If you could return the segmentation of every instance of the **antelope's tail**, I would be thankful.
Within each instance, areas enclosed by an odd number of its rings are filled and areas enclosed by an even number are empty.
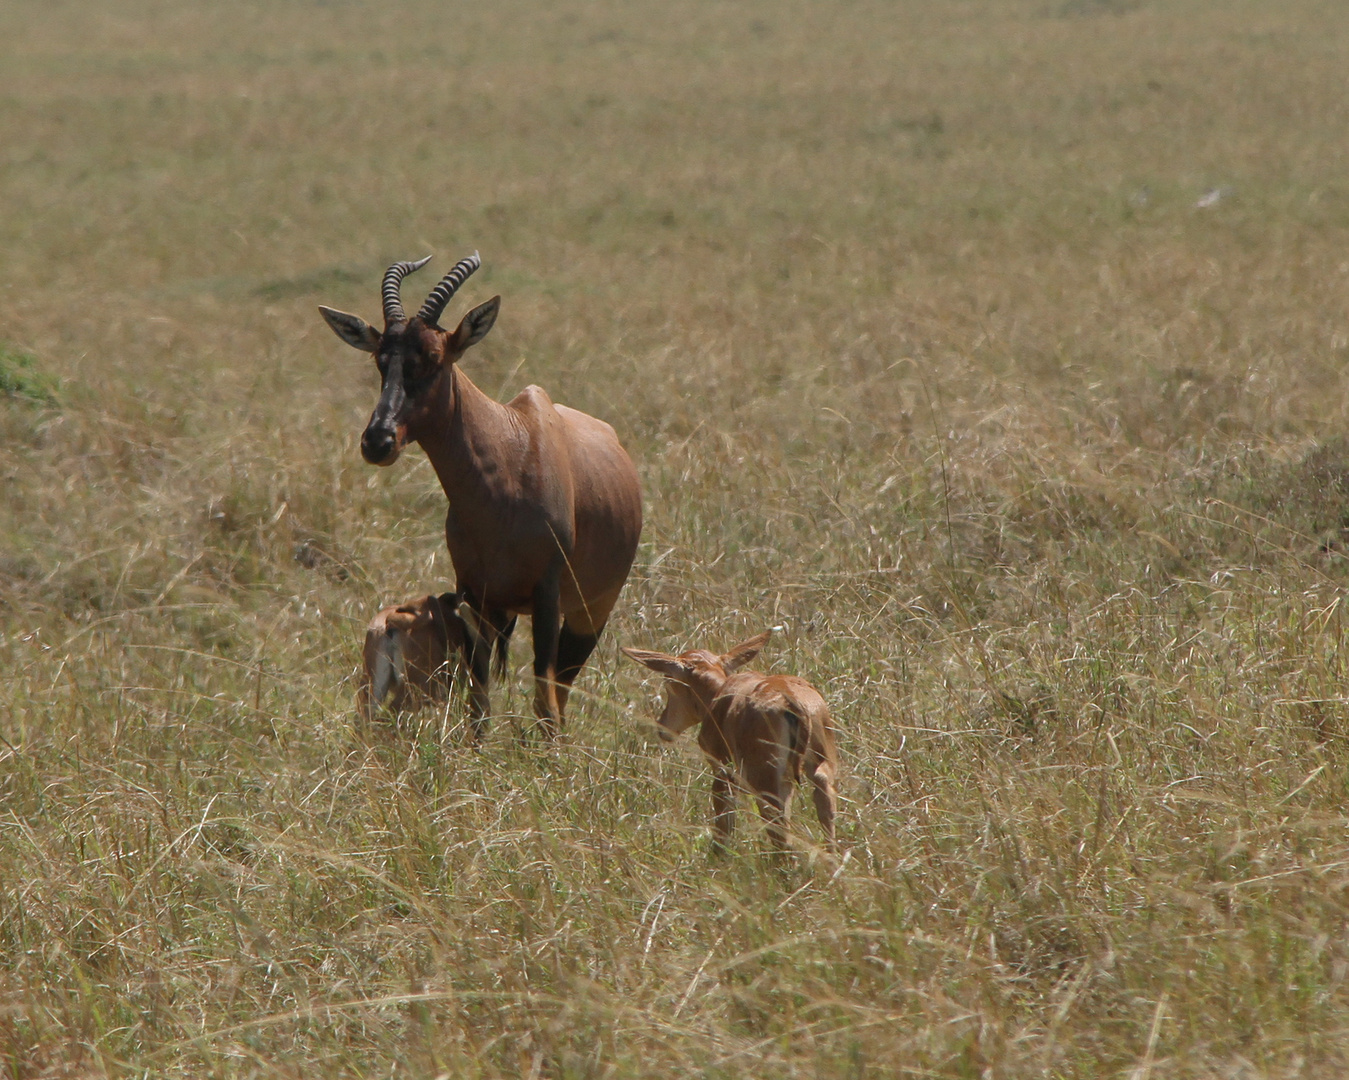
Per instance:
[[[492,665],[495,675],[499,678],[504,677],[509,667],[509,660],[510,640],[516,626],[517,618],[513,615],[498,634],[494,643]]]

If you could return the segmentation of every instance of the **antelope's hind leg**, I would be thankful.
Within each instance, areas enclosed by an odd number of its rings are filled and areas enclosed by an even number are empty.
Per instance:
[[[531,618],[534,643],[535,713],[541,724],[546,738],[551,739],[557,735],[561,717],[557,680],[559,662],[558,657],[562,622],[559,583],[555,573],[537,586],[534,593]]]
[[[812,795],[818,818],[826,836],[827,846],[830,852],[836,852],[835,820],[837,807],[837,794],[833,766],[826,761],[820,761],[811,772]]]
[[[579,634],[564,620],[560,630],[557,657],[556,693],[560,720],[565,711],[571,689],[582,668],[594,650],[603,630],[602,624],[593,635]]]
[[[785,795],[777,792],[763,790],[756,792],[761,815],[765,822],[772,850],[771,855],[775,862],[781,863],[792,850],[788,835],[787,823],[792,789],[788,788]]]

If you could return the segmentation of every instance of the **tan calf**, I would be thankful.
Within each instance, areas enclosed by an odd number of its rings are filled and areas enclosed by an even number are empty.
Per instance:
[[[701,723],[698,743],[714,767],[712,798],[717,844],[723,846],[735,824],[735,787],[744,787],[756,795],[774,847],[780,851],[787,848],[786,824],[789,804],[796,783],[809,777],[816,810],[831,850],[835,848],[836,785],[838,762],[832,722],[823,696],[801,678],[738,670],[757,655],[771,635],[766,631],[743,642],[721,656],[699,649],[678,656],[628,648],[622,651],[631,658],[666,677],[666,704],[659,721],[660,736],[668,742],[688,728]]]
[[[460,598],[453,592],[382,609],[371,621],[366,632],[363,654],[363,673],[358,695],[358,711],[368,722],[382,706],[394,712],[414,708],[430,700],[446,700],[452,686],[463,679],[468,642],[464,622],[458,610]]]

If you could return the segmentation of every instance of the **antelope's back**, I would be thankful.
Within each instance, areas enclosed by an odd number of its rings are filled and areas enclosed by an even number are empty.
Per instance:
[[[628,574],[638,546],[642,525],[641,489],[636,468],[610,424],[563,405],[555,406],[567,429],[574,487],[576,532],[574,561],[584,569],[583,582],[589,592],[620,588]]]
[[[723,712],[728,727],[743,734],[732,736],[732,741],[748,748],[758,741],[782,742],[786,745],[830,762],[836,761],[837,756],[832,719],[826,701],[817,689],[804,679],[789,675],[767,675],[747,670],[730,676],[714,705],[714,712]],[[789,735],[794,727],[796,731],[795,738]]]

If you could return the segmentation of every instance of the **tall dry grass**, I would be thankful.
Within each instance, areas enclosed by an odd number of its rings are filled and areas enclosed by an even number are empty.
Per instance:
[[[0,1070],[8,1076],[867,1076],[1332,1076],[1349,1059],[1349,821],[1343,593],[1349,509],[1346,115],[1349,27],[1335,3],[1066,0],[488,5],[114,1],[0,7],[0,362],[16,388],[59,387],[0,399]],[[362,623],[379,604],[450,583],[435,476],[415,451],[390,472],[367,469],[355,448],[376,380],[315,316],[317,302],[373,314],[385,265],[434,250],[441,268],[474,247],[486,258],[465,297],[504,294],[502,320],[465,369],[499,397],[532,381],[615,424],[643,472],[648,523],[637,569],[555,748],[525,742],[526,678],[508,679],[485,749],[465,751],[456,708],[367,733],[353,726],[352,678]],[[774,873],[748,814],[734,859],[708,858],[706,773],[691,744],[663,752],[649,735],[658,690],[616,648],[723,645],[778,625],[765,662],[820,684],[842,727],[845,865]]]

